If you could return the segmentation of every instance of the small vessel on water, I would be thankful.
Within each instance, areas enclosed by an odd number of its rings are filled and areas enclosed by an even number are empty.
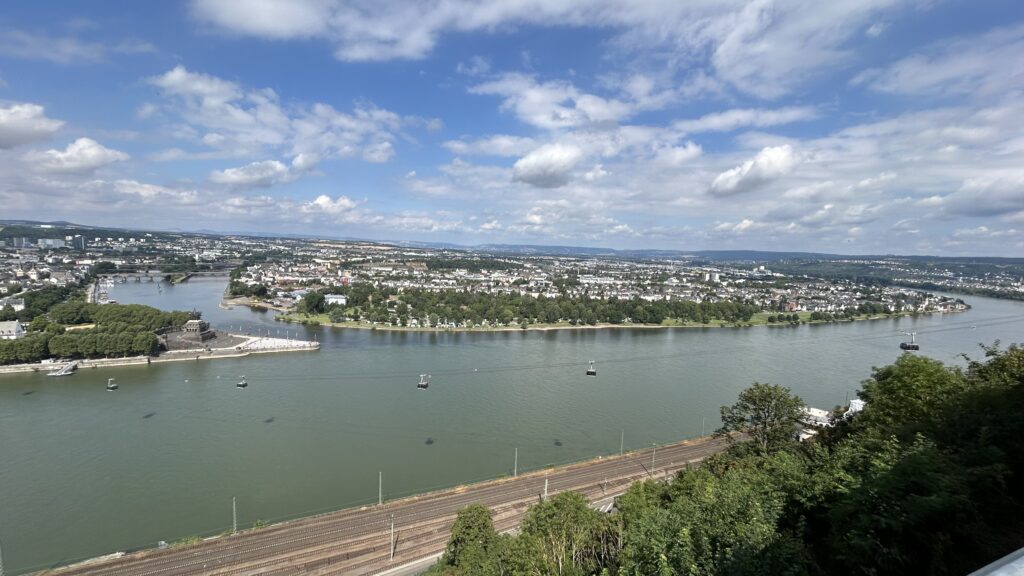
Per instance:
[[[595,366],[595,361],[591,360],[589,363],[589,366],[586,371],[586,375],[589,376],[596,376],[597,372]]]
[[[108,380],[106,386],[106,390],[109,391],[113,391],[118,389],[118,384],[116,383],[114,378],[108,378]]]
[[[430,379],[430,375],[426,374],[421,374],[419,382],[417,384],[417,389],[428,389]]]
[[[245,376],[243,375],[240,380],[236,385],[237,388],[244,388],[248,387],[248,383]]]

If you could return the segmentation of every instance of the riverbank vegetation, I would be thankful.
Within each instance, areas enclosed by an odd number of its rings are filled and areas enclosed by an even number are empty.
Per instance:
[[[696,469],[681,471],[670,482],[648,481],[636,484],[616,501],[617,512],[604,515],[590,508],[583,496],[565,492],[530,508],[517,535],[497,534],[488,509],[475,505],[460,511],[444,555],[428,574],[435,576],[544,574],[629,576],[707,575],[966,574],[1020,547],[1024,528],[1024,348],[1013,346],[1005,350],[984,347],[984,359],[969,360],[964,369],[907,353],[891,365],[875,369],[858,394],[867,404],[858,414],[834,413],[833,424],[807,443],[793,440],[802,401],[782,387],[756,383],[733,406],[723,407],[723,434],[742,430],[759,441],[740,443]]]
[[[328,304],[324,291],[309,291],[292,313],[278,316],[279,321],[358,328],[427,329],[508,329],[637,326],[692,327],[747,326],[837,322],[900,316],[913,313],[890,311],[879,303],[867,302],[840,312],[780,312],[762,311],[755,304],[728,300],[697,302],[682,300],[607,299],[562,296],[551,298],[511,294],[477,293],[457,290],[435,291],[408,289],[401,291],[374,288],[368,284],[336,289],[329,293],[343,293],[347,299],[346,304]],[[232,282],[230,292],[247,295],[260,288]]]
[[[0,340],[0,365],[37,362],[49,358],[69,359],[122,357],[132,355],[153,355],[159,351],[160,344],[156,331],[182,325],[195,314],[180,311],[166,312],[145,305],[90,304],[80,300],[72,300],[52,306],[46,314],[36,316],[27,326],[28,334],[16,340]],[[66,327],[91,323],[92,327],[70,331]]]
[[[515,294],[493,294],[454,290],[436,291],[409,289],[400,292],[386,288],[375,288],[369,285],[357,285],[337,290],[347,296],[347,302],[344,306],[327,304],[322,294],[313,290],[297,306],[298,313],[328,314],[332,322],[365,321],[404,326],[410,325],[451,327],[473,325],[507,326],[566,323],[575,325],[618,324],[660,324],[666,320],[707,324],[715,320],[739,323],[749,321],[760,308],[751,304],[726,300],[716,302],[668,301],[650,301],[637,298],[626,300],[560,296],[556,298],[537,297]]]

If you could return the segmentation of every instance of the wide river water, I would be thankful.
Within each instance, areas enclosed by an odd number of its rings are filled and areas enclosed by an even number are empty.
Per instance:
[[[810,405],[826,408],[845,403],[874,367],[895,360],[902,331],[917,331],[924,355],[955,364],[961,352],[980,356],[979,343],[1024,341],[1024,303],[965,296],[974,309],[964,313],[838,324],[734,329],[626,329],[449,333],[419,333],[302,327],[273,321],[273,312],[218,308],[225,279],[196,279],[177,286],[130,282],[111,289],[111,297],[123,303],[144,303],[164,309],[197,309],[218,328],[321,340],[320,351],[255,355],[243,358],[86,370],[62,379],[33,374],[0,376],[0,541],[8,574],[36,570],[120,550],[230,529],[232,497],[237,497],[240,526],[376,502],[380,472],[385,499],[512,473],[517,447],[519,472],[617,452],[623,439],[626,450],[693,437],[718,426],[718,409],[754,380],[788,385]],[[420,372],[434,375],[428,391],[415,389]],[[108,393],[103,389],[108,377],[115,377],[121,389]],[[590,359],[596,360],[597,378],[583,374]],[[234,386],[243,374],[251,385],[243,391]]]

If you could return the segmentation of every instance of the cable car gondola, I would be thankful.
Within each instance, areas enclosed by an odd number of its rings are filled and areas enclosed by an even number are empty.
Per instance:
[[[586,375],[589,376],[596,376],[597,372],[595,367],[595,363],[592,359],[589,363],[589,367],[586,371]]]
[[[118,389],[118,385],[114,380],[114,378],[108,378],[108,381],[106,385],[106,390],[109,391],[113,391]]]
[[[248,383],[245,376],[243,375],[240,380],[236,385],[236,387],[240,389],[248,387]]]
[[[900,343],[900,349],[907,351],[915,351],[920,350],[919,345],[915,342],[916,332],[905,332],[904,334],[910,335],[911,339],[909,342],[904,341]]]
[[[430,375],[425,374],[421,374],[419,382],[417,384],[417,389],[428,389],[430,379]]]

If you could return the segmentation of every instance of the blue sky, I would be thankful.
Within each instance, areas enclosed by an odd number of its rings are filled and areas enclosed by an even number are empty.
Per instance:
[[[10,2],[0,14],[0,218],[63,219],[96,225],[323,234],[377,239],[695,249],[738,248],[864,253],[976,254],[1018,256],[1024,253],[1024,10],[1019,1],[775,0],[494,0],[490,1],[194,0],[187,2]]]

